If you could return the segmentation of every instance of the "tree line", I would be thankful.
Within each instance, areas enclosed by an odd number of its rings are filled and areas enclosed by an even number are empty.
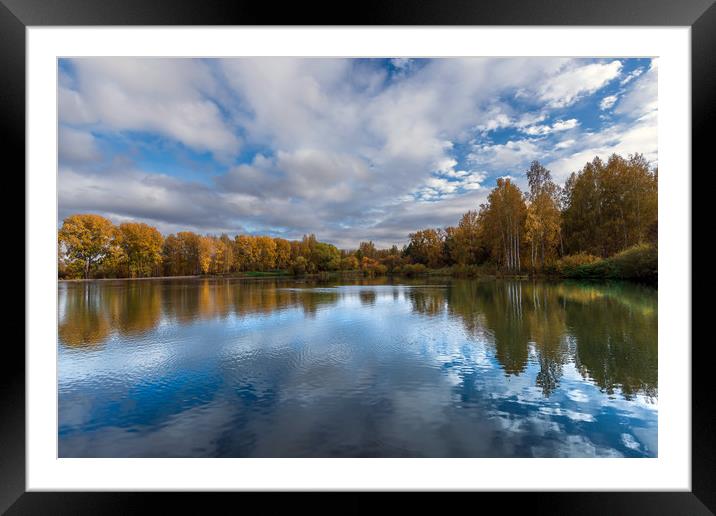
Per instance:
[[[508,177],[500,178],[483,205],[464,214],[456,226],[422,229],[410,234],[408,245],[379,250],[372,241],[362,242],[355,250],[342,250],[331,244],[319,241],[313,233],[298,241],[262,235],[201,235],[187,230],[164,237],[156,228],[144,223],[126,222],[117,225],[97,214],[77,214],[66,217],[58,233],[59,257],[58,271],[61,278],[102,278],[281,272],[298,275],[337,271],[358,271],[369,276],[391,273],[417,274],[429,269],[451,267],[456,270],[487,266],[508,274],[537,273],[553,270],[563,264],[577,265],[591,263],[637,246],[656,246],[658,229],[657,204],[658,169],[652,170],[643,155],[635,154],[626,158],[613,154],[606,162],[597,157],[569,177],[563,188],[554,182],[549,170],[534,160],[526,172],[528,191],[524,192]]]
[[[637,154],[626,158],[613,154],[606,162],[596,157],[579,171],[571,174],[563,188],[554,182],[549,171],[537,161],[533,161],[526,173],[529,190],[523,193],[510,178],[500,178],[484,204],[477,210],[465,213],[456,227],[424,229],[411,234],[405,253],[413,262],[434,268],[456,265],[463,266],[493,264],[503,271],[514,273],[545,271],[562,261],[573,263],[588,263],[605,258],[639,245],[656,246],[658,226],[657,208],[658,169],[652,170],[643,155]]]

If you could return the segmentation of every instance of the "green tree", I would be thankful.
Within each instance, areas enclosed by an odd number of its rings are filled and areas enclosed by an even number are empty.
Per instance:
[[[317,242],[313,247],[310,260],[317,271],[324,271],[339,270],[341,259],[340,252],[336,247],[330,244],[319,242]]]

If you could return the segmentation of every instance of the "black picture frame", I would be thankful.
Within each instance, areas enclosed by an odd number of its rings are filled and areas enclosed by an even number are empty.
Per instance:
[[[495,1],[465,0],[406,2],[395,0],[364,1],[359,4],[284,3],[279,6],[268,3],[244,1],[149,0],[0,0],[0,138],[16,169],[25,170],[25,31],[28,26],[139,25],[522,25],[691,26],[692,116],[692,170],[702,169],[707,173],[714,168],[706,165],[707,147],[710,143],[708,128],[713,128],[716,109],[716,6],[713,0],[582,0],[507,0]],[[692,491],[684,492],[477,493],[468,495],[492,499],[498,503],[509,497],[512,510],[523,504],[534,514],[713,514],[716,509],[716,419],[709,380],[711,342],[692,340]],[[14,338],[6,340],[0,378],[0,510],[12,514],[96,514],[141,512],[149,507],[147,497],[167,504],[169,494],[125,493],[71,493],[25,492],[25,351]],[[370,506],[375,495],[350,495],[339,512]],[[172,497],[186,509],[206,510],[206,494],[197,499],[183,494]],[[315,509],[332,509],[329,504],[315,502],[315,496],[300,496]],[[692,252],[692,270],[706,269],[703,258]],[[707,308],[692,302],[692,321],[699,321],[698,312]],[[414,499],[425,507],[424,498],[418,494]]]

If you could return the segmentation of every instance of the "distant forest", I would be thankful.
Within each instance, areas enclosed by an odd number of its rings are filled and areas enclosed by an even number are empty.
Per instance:
[[[571,174],[563,188],[554,182],[550,171],[534,160],[526,172],[529,191],[523,192],[510,178],[500,178],[484,204],[464,214],[454,227],[422,229],[410,234],[408,244],[401,248],[378,249],[372,242],[361,242],[357,249],[341,250],[331,244],[320,242],[313,233],[296,242],[270,236],[238,235],[202,235],[187,231],[164,236],[154,227],[140,222],[127,222],[116,225],[98,214],[74,214],[65,219],[58,233],[58,270],[60,279],[121,278],[197,275],[247,275],[263,273],[302,275],[352,271],[368,276],[391,274],[417,275],[437,270],[456,275],[526,275],[553,274],[576,277],[624,278],[655,280],[657,272],[658,196],[658,169],[652,169],[641,153],[626,158],[613,154],[606,162],[596,157],[579,171]]]

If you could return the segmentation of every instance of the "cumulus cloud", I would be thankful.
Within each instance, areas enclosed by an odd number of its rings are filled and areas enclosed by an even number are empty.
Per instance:
[[[485,172],[473,171],[461,171],[449,170],[437,176],[430,177],[415,193],[415,197],[421,200],[432,200],[450,198],[457,194],[481,189],[486,176]]]
[[[579,125],[579,121],[573,118],[568,120],[558,120],[550,125],[533,125],[522,128],[522,132],[533,136],[550,134],[550,133],[573,129]]]
[[[606,110],[610,108],[615,104],[618,99],[618,95],[608,95],[602,99],[599,106],[601,110]]]
[[[59,159],[65,162],[88,162],[100,159],[100,153],[94,136],[89,132],[80,131],[72,128],[63,126],[59,128],[58,139]]]
[[[370,187],[372,173],[364,162],[354,156],[310,149],[302,149],[294,152],[279,151],[275,159],[268,158],[262,155],[257,155],[251,164],[243,164],[234,168],[227,174],[219,179],[219,184],[228,190],[270,199],[279,198],[298,198],[313,202],[343,203],[349,200],[360,191]]]
[[[475,145],[468,157],[469,161],[476,164],[489,164],[496,168],[507,169],[513,168],[528,161],[541,158],[544,152],[538,141],[530,139],[523,139],[521,140],[510,140],[503,144],[491,144]]]
[[[576,141],[573,139],[569,139],[558,142],[555,146],[556,149],[565,149],[574,145]]]
[[[238,209],[232,213],[227,208],[228,202],[222,199],[222,195],[204,186],[183,181],[164,175],[150,174],[135,170],[121,170],[90,173],[62,167],[60,171],[60,180],[58,186],[61,203],[61,216],[80,211],[96,211],[119,217],[136,218],[156,223],[180,224],[192,221],[191,226],[226,228],[232,217],[241,213]]]
[[[199,60],[134,58],[79,58],[71,61],[76,75],[75,89],[65,86],[59,88],[59,120],[72,124],[97,125],[99,129],[122,131],[151,131],[176,140],[192,148],[230,154],[239,149],[239,139],[228,127],[216,102],[210,98],[215,86],[209,68]]]
[[[594,63],[582,66],[568,66],[561,72],[551,78],[538,88],[538,97],[552,107],[564,107],[573,103],[581,97],[595,92],[614,79],[618,77],[622,66],[621,62],[616,59],[608,63]]]

